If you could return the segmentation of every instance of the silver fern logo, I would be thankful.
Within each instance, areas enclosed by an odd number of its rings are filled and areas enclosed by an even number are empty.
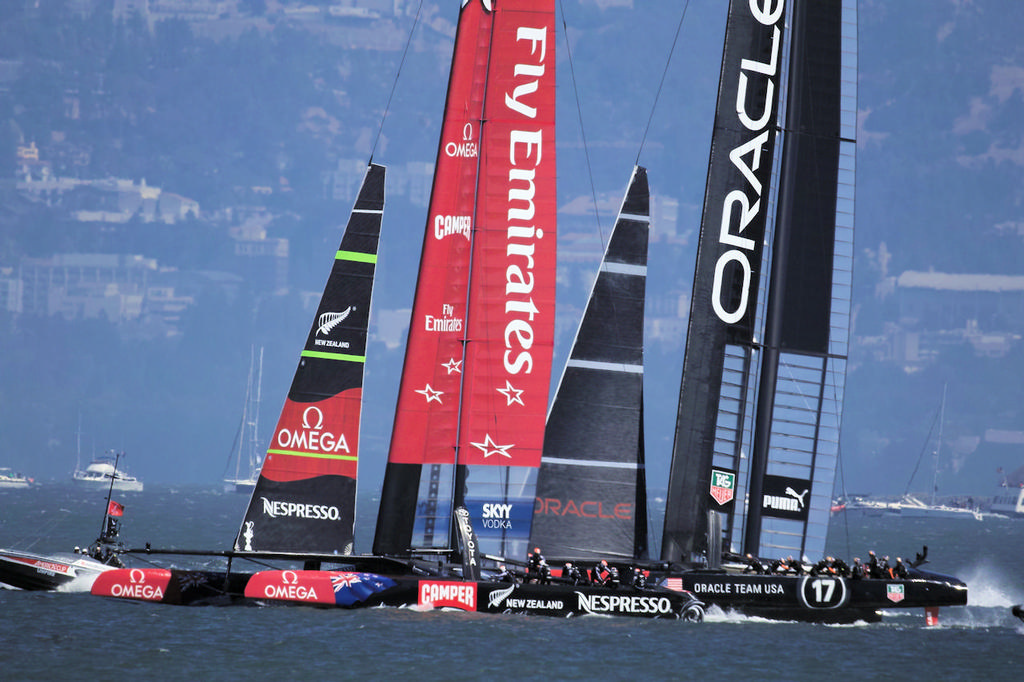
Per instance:
[[[497,590],[490,593],[488,600],[488,604],[489,608],[498,608],[504,600],[512,593],[516,586],[510,586],[510,587]]]
[[[318,319],[318,334],[329,335],[331,331],[348,317],[354,308],[353,306],[349,306],[344,312],[326,312],[321,314]]]

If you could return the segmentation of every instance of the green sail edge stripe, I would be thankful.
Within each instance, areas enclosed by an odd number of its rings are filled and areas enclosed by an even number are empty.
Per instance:
[[[344,260],[368,263],[376,264],[377,260],[377,255],[357,252],[352,251],[338,250],[336,254],[336,260]]]
[[[358,457],[351,455],[340,455],[321,453],[313,453],[289,450],[268,449],[268,454],[273,454],[320,459],[327,459],[353,461],[358,461]]]
[[[365,363],[365,356],[361,356],[338,353],[332,353],[320,351],[315,351],[303,350],[300,355],[303,357],[308,357],[332,360],[338,360],[362,363]]]

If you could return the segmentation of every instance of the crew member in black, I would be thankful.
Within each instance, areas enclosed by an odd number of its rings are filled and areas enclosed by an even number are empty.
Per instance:
[[[835,574],[841,577],[848,577],[850,573],[849,566],[840,558],[835,558],[830,566]]]
[[[796,559],[791,555],[787,559],[788,566],[795,574],[799,575],[803,574],[804,570],[803,565],[801,561]]]
[[[646,574],[638,567],[634,567],[633,570],[631,585],[636,589],[644,589],[646,586]]]
[[[870,549],[869,554],[869,558],[867,566],[867,577],[877,579],[882,577],[882,571],[878,561],[878,559],[874,551]]]
[[[810,571],[810,576],[815,576],[824,574],[828,575],[834,573],[833,564],[833,557],[829,556],[822,559],[813,566]]]
[[[540,581],[541,577],[541,565],[545,563],[545,559],[541,553],[539,547],[535,547],[533,553],[530,554],[528,558],[527,571],[527,582]]]
[[[505,564],[499,564],[498,567],[499,571],[494,577],[495,581],[501,582],[516,583],[516,576],[508,570]]]
[[[545,560],[542,558],[539,568],[539,572],[538,583],[546,585],[551,584],[552,580],[552,576],[550,568]]]
[[[607,560],[602,559],[594,568],[592,571],[592,583],[596,585],[604,585],[610,576],[610,573]]]
[[[580,585],[586,583],[578,567],[572,564],[572,562],[566,562],[563,571],[563,578],[567,579],[574,585]]]
[[[864,577],[864,567],[861,563],[859,557],[855,557],[854,562],[851,568],[851,579],[860,579]]]
[[[621,584],[618,568],[611,564],[608,568],[608,576],[605,581],[605,585],[612,588],[618,588]]]
[[[763,564],[749,553],[747,555],[746,553],[747,565],[744,570],[745,573],[765,574],[765,569]]]
[[[893,569],[893,573],[895,578],[905,579],[909,577],[909,572],[901,557],[897,557],[895,566]]]

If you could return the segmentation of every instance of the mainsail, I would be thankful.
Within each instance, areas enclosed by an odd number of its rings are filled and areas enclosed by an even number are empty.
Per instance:
[[[370,305],[384,201],[385,167],[371,163],[366,173],[318,307],[254,491],[235,542],[235,551],[311,554],[348,554],[352,553],[362,389]]]
[[[548,416],[543,453],[538,479],[530,546],[540,546],[547,557],[558,560],[611,559],[647,559],[647,521],[643,418],[643,330],[649,224],[649,193],[646,169],[635,167]]]
[[[554,334],[556,215],[554,123],[554,9],[552,0],[464,0],[460,13],[421,261],[374,544],[375,554],[406,556],[411,550],[454,550],[452,516],[455,507],[466,506],[483,552],[525,556],[536,471],[540,461]]]
[[[725,550],[770,556],[803,555],[814,558],[823,554],[837,457],[849,326],[852,255],[852,208],[855,111],[855,71],[854,0],[797,0],[762,4],[731,0],[729,12],[685,354],[662,547],[663,561],[693,560],[708,553],[709,510],[722,514],[721,537],[710,539],[712,549],[720,539]],[[773,158],[779,108],[783,109],[781,159]],[[792,30],[783,38],[787,3]]]

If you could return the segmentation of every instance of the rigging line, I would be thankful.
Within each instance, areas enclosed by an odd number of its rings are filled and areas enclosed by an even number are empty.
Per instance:
[[[411,26],[398,68],[395,75],[384,112],[382,115],[378,131],[373,144],[368,164],[372,163],[375,152],[382,133],[384,124],[390,110],[390,106],[395,92],[402,68],[404,65],[414,32],[418,23],[424,0],[420,0],[412,27]]]
[[[681,15],[665,65],[654,100],[636,158],[635,165],[639,165],[639,160],[642,153],[651,124],[665,81],[674,51],[676,47],[683,23],[690,3],[686,0]]]
[[[936,423],[939,419],[941,408],[940,411],[936,412],[925,441],[920,452],[912,474],[905,489],[904,496],[909,495],[910,489],[911,486],[921,463],[921,461],[930,443],[930,440]]]
[[[602,247],[606,246],[600,219],[593,174],[583,121],[582,112],[573,61],[563,3],[559,0],[558,7],[562,18],[563,32],[563,41],[565,45],[573,89],[584,152],[592,196],[594,212]]]

